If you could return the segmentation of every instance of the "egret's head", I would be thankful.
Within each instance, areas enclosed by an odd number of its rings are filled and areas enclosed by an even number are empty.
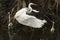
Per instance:
[[[38,5],[34,3],[33,3],[29,3],[29,5]]]
[[[31,6],[34,5],[38,5],[34,3],[29,3],[28,8],[28,12],[26,13],[31,13],[33,10]]]

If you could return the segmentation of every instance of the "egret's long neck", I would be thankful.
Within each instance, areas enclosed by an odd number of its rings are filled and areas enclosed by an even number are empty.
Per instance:
[[[32,12],[32,8],[30,3],[28,6],[29,12]]]

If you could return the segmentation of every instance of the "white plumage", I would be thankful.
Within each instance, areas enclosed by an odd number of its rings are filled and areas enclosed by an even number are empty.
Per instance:
[[[33,9],[30,7],[32,4],[36,5],[34,3],[30,3],[28,6],[28,8],[23,8],[16,13],[14,17],[19,23],[30,27],[37,28],[41,28],[44,24],[44,23],[48,22],[45,20],[41,20],[37,18],[34,16],[32,16],[25,13],[31,13],[32,11],[38,13],[39,11]]]

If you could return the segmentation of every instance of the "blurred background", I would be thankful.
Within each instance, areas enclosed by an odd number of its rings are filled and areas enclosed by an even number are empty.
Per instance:
[[[60,0],[0,0],[0,40],[60,40]],[[21,8],[26,7],[28,6],[29,3],[35,3],[38,4],[37,6],[32,6],[34,9],[36,9],[40,11],[39,14],[33,14],[33,11],[32,14],[29,15],[33,15],[36,16],[37,18],[39,18],[39,19],[44,19],[47,20],[47,23],[41,28],[38,29],[37,28],[32,28],[18,23],[15,19],[12,18],[13,18],[16,12],[21,9]],[[8,25],[9,23],[12,23],[12,25],[11,26],[9,26],[9,28],[8,28]],[[9,15],[10,15],[10,22],[9,22]],[[53,22],[55,23],[53,24]],[[54,25],[54,26],[53,25]],[[10,28],[10,29],[9,29]],[[52,29],[53,29],[53,30]]]

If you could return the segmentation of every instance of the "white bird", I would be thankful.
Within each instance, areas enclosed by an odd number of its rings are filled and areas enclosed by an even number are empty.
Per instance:
[[[32,11],[37,13],[40,12],[31,8],[31,5],[37,5],[33,3],[29,3],[28,7],[27,8],[23,8],[16,13],[14,17],[19,23],[30,27],[36,28],[40,28],[45,24],[43,23],[47,23],[47,21],[45,20],[41,20],[37,18],[34,16],[32,16],[25,13],[31,13]]]
[[[53,33],[55,30],[54,26],[55,22],[53,20],[52,24],[53,22],[52,26],[51,31]]]

